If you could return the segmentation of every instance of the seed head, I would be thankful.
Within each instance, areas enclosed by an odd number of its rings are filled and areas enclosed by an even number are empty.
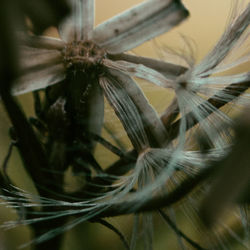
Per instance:
[[[62,51],[63,58],[66,69],[71,69],[84,71],[102,64],[102,60],[106,57],[106,51],[98,46],[94,42],[89,40],[84,40],[86,41],[75,41],[67,43],[63,50]]]

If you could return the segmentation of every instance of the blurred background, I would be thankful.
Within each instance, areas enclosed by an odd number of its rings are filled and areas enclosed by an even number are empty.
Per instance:
[[[190,17],[176,28],[152,41],[146,43],[132,51],[134,54],[157,58],[162,56],[159,47],[163,45],[172,48],[181,48],[188,52],[183,36],[193,42],[194,54],[197,63],[211,49],[222,33],[227,22],[232,4],[235,0],[184,0],[183,2],[190,12]],[[83,223],[67,233],[65,237],[64,250],[70,249],[103,250],[107,249],[111,250],[124,249],[117,235],[105,228],[101,225],[93,223]],[[96,25],[111,17],[132,6],[141,2],[141,0],[96,0]],[[172,250],[179,249],[177,239],[175,234],[163,220],[157,215],[155,215],[155,223],[154,242],[155,250],[171,249]],[[13,250],[30,239],[30,232],[27,227],[21,226],[7,231],[0,228],[0,250]],[[143,88],[152,105],[161,113],[171,101],[173,94],[169,91],[160,89],[146,82],[139,81]],[[21,165],[18,154],[15,150],[8,165],[8,172],[15,184],[23,189],[35,192],[34,188]],[[8,132],[10,125],[2,106],[0,106],[0,162],[2,163],[7,153],[10,142]],[[107,105],[105,116],[105,123],[107,127],[112,129],[121,140],[126,148],[130,148],[130,144],[119,122],[109,107]],[[129,240],[131,234],[132,216],[124,216],[117,218],[112,218],[108,220],[124,233]],[[193,227],[190,227],[190,222],[181,212],[177,212],[178,218],[177,217],[178,225],[193,239],[199,240],[199,236]],[[111,153],[99,146],[96,153],[97,160],[103,165],[107,166],[115,160]],[[26,94],[18,98],[28,117],[33,115],[33,102],[31,94]],[[15,213],[2,205],[0,208],[0,224],[6,221],[18,218]],[[54,36],[58,36],[57,32],[55,28],[51,28],[46,31],[46,35]],[[112,141],[104,130],[104,136]],[[236,245],[234,249],[246,249]],[[73,184],[69,181],[69,190]],[[139,243],[138,249],[144,249]],[[31,249],[28,246],[25,250]]]

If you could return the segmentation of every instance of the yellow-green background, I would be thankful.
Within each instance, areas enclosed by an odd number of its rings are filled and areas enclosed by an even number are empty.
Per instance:
[[[176,28],[167,33],[157,38],[154,43],[148,42],[133,50],[135,54],[146,56],[159,57],[157,50],[157,44],[164,44],[170,47],[178,48],[183,48],[184,45],[181,38],[182,34],[193,40],[196,47],[195,52],[195,56],[198,62],[209,50],[222,33],[229,15],[231,4],[237,0],[187,0],[182,1],[190,12],[190,17]],[[91,224],[85,224],[75,228],[72,232],[68,233],[66,243],[64,249],[71,249],[76,250],[80,249],[93,250],[106,249],[113,250],[122,249],[122,246],[117,236],[113,233],[99,225]],[[97,24],[118,13],[142,1],[136,0],[96,0],[96,24]],[[6,249],[11,250],[16,249],[19,245],[28,241],[29,237],[29,230],[24,227],[20,227],[7,231],[0,229],[0,249]],[[155,231],[155,250],[161,250],[166,249],[173,250],[177,248],[175,235],[163,221],[157,219],[157,226],[158,230]],[[28,177],[24,177],[24,172],[19,161],[18,155],[15,151],[9,165],[9,172],[16,184],[25,189],[33,189]],[[172,95],[168,96],[167,92],[162,92],[152,85],[146,84],[145,89],[146,94],[154,106],[161,112],[169,102]],[[2,162],[6,154],[9,142],[8,133],[9,123],[2,107],[0,107],[0,162]],[[131,217],[126,216],[122,218],[114,218],[109,221],[124,232],[126,236],[130,237]],[[32,108],[32,99],[30,95],[23,95],[19,100],[24,106],[25,111],[30,115],[33,113]],[[2,206],[0,209],[0,222],[15,218],[15,213],[10,213],[8,209]],[[109,164],[111,160],[106,151],[99,149],[97,155],[99,160],[103,161],[105,165]],[[190,235],[193,233],[187,224],[183,222],[184,230]],[[53,28],[46,32],[50,35],[57,35]],[[114,117],[107,112],[106,116]]]

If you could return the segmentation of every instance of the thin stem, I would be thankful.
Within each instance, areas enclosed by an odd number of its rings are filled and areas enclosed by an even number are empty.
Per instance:
[[[162,115],[161,119],[165,127],[170,127],[171,125],[177,117],[179,114],[179,108],[177,100],[177,98],[174,98],[174,99],[167,109],[166,109]]]
[[[6,110],[13,125],[18,138],[18,147],[21,156],[25,164],[24,164],[28,173],[31,175],[35,185],[37,186],[38,183],[41,183],[41,179],[45,184],[47,179],[42,172],[37,170],[39,169],[48,168],[48,163],[46,159],[45,153],[34,132],[27,120],[24,114],[9,92],[4,92],[1,96]],[[46,195],[45,193],[40,195]]]
[[[16,144],[16,142],[12,141],[9,146],[9,148],[6,156],[3,163],[3,168],[2,166],[3,172],[4,178],[5,178],[7,182],[11,183],[11,182],[7,174],[7,166],[12,153],[13,148]]]
[[[125,153],[123,152],[117,147],[113,145],[102,137],[96,134],[90,132],[86,132],[86,136],[91,139],[98,142],[108,149],[109,150],[115,154],[120,157],[125,157]]]
[[[122,151],[126,151],[126,145],[118,138],[117,137],[113,132],[111,128],[106,124],[105,123],[103,127],[108,134],[114,141],[119,147]]]
[[[184,72],[188,69],[182,66],[170,63],[165,62],[161,60],[154,59],[146,57],[132,55],[125,53],[121,53],[119,54],[108,54],[108,58],[112,60],[117,61],[121,60],[134,63],[137,64],[142,64],[159,72],[168,78],[170,76],[176,77],[184,73]]]
[[[104,220],[100,219],[96,221],[93,221],[99,223],[102,225],[108,228],[118,235],[120,239],[124,245],[127,250],[131,250],[130,249],[129,245],[124,235],[115,227],[111,224]]]
[[[43,222],[35,223],[31,225],[34,235],[33,239],[35,239],[43,234],[48,232],[52,228],[56,228],[64,225],[66,220],[65,218],[61,218],[57,220],[50,220],[48,223],[47,221]],[[63,235],[62,233],[50,239],[38,244],[34,244],[33,246],[33,250],[43,250],[47,249],[60,250],[63,242],[64,233]]]
[[[165,212],[160,209],[158,209],[159,214],[162,216],[162,217],[167,223],[176,233],[177,234],[187,241],[190,245],[191,245],[196,249],[200,250],[204,250],[206,249],[202,247],[197,243],[191,239],[187,236],[180,230],[178,228],[175,224]]]

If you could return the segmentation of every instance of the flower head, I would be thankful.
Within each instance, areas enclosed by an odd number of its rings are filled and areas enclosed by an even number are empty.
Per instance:
[[[64,98],[68,99],[69,112],[78,113],[77,117],[98,117],[85,122],[84,130],[99,134],[102,125],[103,113],[103,101],[102,86],[98,83],[100,78],[106,78],[107,75],[114,75],[118,74],[119,81],[127,81],[123,84],[124,91],[136,90],[137,94],[136,99],[132,93],[133,102],[145,117],[145,123],[144,127],[150,127],[157,140],[162,140],[165,129],[151,106],[146,100],[143,94],[131,77],[122,76],[123,69],[116,68],[112,72],[108,69],[112,68],[112,59],[107,59],[114,55],[129,50],[162,33],[167,31],[178,24],[188,16],[188,13],[180,1],[174,0],[163,1],[157,0],[148,0],[118,15],[95,27],[94,26],[94,0],[83,1],[72,0],[70,2],[72,6],[72,14],[59,28],[60,39],[46,37],[30,36],[24,38],[23,55],[23,64],[25,73],[14,85],[12,90],[13,94],[20,94],[44,88],[66,80],[67,84],[61,84],[63,89],[67,89]],[[156,82],[160,82],[161,75],[157,72],[141,65],[136,65],[122,60],[122,63],[136,67],[140,73],[134,75]],[[81,105],[78,100],[85,103],[85,105]],[[124,72],[130,72],[129,67]],[[34,75],[37,80],[34,82]]]
[[[72,13],[59,28],[60,39],[50,37],[38,36],[25,36],[23,40],[23,61],[24,69],[28,70],[29,74],[25,74],[13,87],[13,94],[21,94],[50,86],[65,78],[66,69],[64,65],[68,66],[68,57],[67,50],[71,51],[76,57],[81,55],[74,54],[73,50],[83,53],[83,44],[97,48],[98,47],[104,51],[107,56],[127,51],[167,31],[177,25],[188,16],[188,12],[180,2],[175,0],[162,1],[158,0],[148,0],[118,15],[95,27],[94,26],[94,0],[85,1],[75,0],[70,0],[73,9]],[[39,83],[34,83],[30,81],[28,75],[36,74]],[[82,64],[87,58],[90,62],[93,58],[89,53],[84,59],[79,57],[79,60],[83,59]],[[34,71],[35,66],[39,66],[39,71]],[[51,65],[55,67],[51,71]]]
[[[105,95],[121,121],[131,141],[137,152],[143,154],[152,144],[163,146],[166,136],[166,131],[158,115],[145,97],[140,88],[130,76],[137,76],[161,84],[163,79],[162,75],[156,71],[145,66],[124,61],[120,62],[127,67],[114,68],[112,56],[129,50],[167,31],[177,25],[188,16],[188,12],[179,0],[148,0],[118,15],[99,25],[94,28],[94,0],[70,0],[72,7],[72,15],[63,22],[59,28],[60,39],[36,35],[23,36],[22,55],[23,75],[13,84],[12,93],[16,95],[49,87],[47,93],[45,107],[41,115],[41,120],[45,125],[49,135],[45,139],[44,148],[48,157],[49,166],[51,173],[61,172],[72,166],[76,173],[85,173],[87,184],[91,186],[92,171],[96,172],[99,177],[109,179],[115,182],[113,186],[103,185],[104,192],[94,195],[80,203],[62,202],[49,197],[40,197],[43,208],[67,205],[81,207],[75,211],[46,212],[42,218],[35,218],[23,220],[26,224],[74,214],[83,214],[82,218],[74,222],[69,226],[65,225],[49,232],[35,241],[39,242],[45,240],[83,221],[87,220],[104,210],[116,202],[121,201],[136,184],[143,171],[144,164],[137,164],[134,172],[129,176],[113,176],[105,174],[92,155],[96,143],[89,137],[83,136],[88,133],[99,135],[103,124],[104,103],[103,99]],[[53,174],[53,178],[58,184],[63,182],[62,175]],[[63,133],[54,133],[59,127],[63,127]],[[37,206],[36,202],[30,206]]]
[[[157,144],[165,144],[166,132],[160,119],[135,82],[129,75],[134,75],[161,84],[163,76],[156,71],[145,66],[123,61],[119,62],[127,67],[114,68],[111,56],[131,49],[175,26],[187,17],[188,13],[180,1],[172,0],[165,1],[155,0],[148,0],[118,15],[99,25],[94,28],[94,0],[71,0],[72,10],[72,15],[63,22],[59,29],[60,39],[45,37],[32,36],[24,38],[23,55],[24,74],[13,87],[13,94],[19,94],[44,88],[59,83],[60,92],[60,98],[65,99],[65,109],[71,124],[74,128],[75,132],[70,141],[75,141],[76,135],[85,132],[100,134],[103,117],[103,92],[115,110],[138,153],[149,147],[150,141],[155,140]],[[93,151],[94,145],[93,141],[88,141],[89,152]],[[149,132],[146,136],[146,127]],[[120,99],[120,105],[116,104]],[[34,81],[34,75],[37,80]],[[56,98],[53,103],[57,102]]]
[[[94,28],[94,2],[89,0],[83,1],[71,0],[73,13],[59,28],[60,39],[34,36],[24,37],[23,52],[23,77],[18,80],[13,87],[13,93],[18,94],[50,87],[46,91],[46,100],[44,109],[40,117],[47,127],[44,146],[49,163],[47,171],[52,173],[63,172],[71,166],[76,174],[84,174],[86,182],[82,196],[77,196],[81,201],[74,202],[71,197],[64,197],[59,200],[57,195],[34,196],[19,190],[13,193],[15,197],[4,197],[12,205],[18,207],[21,201],[24,207],[43,206],[40,216],[30,217],[21,221],[25,224],[30,224],[71,215],[79,216],[68,225],[64,224],[36,239],[35,242],[41,242],[80,223],[116,207],[120,211],[138,212],[138,208],[151,201],[162,189],[166,190],[166,183],[176,183],[179,171],[186,176],[192,175],[222,158],[228,152],[230,137],[225,131],[225,124],[231,124],[231,119],[214,105],[215,100],[222,103],[237,95],[229,85],[221,92],[216,92],[208,96],[208,101],[204,96],[211,83],[236,84],[249,80],[249,72],[228,77],[211,75],[250,60],[248,54],[235,62],[221,66],[225,59],[232,49],[237,48],[237,43],[243,44],[249,34],[247,30],[249,23],[249,6],[233,18],[229,27],[216,46],[200,64],[195,65],[187,58],[190,69],[147,58],[138,57],[123,53],[160,34],[177,24],[187,16],[187,12],[180,1],[171,1],[149,0],[101,24]],[[126,169],[121,176],[104,171],[92,155],[96,143],[90,135],[100,135],[103,124],[103,98],[104,94],[120,120],[134,148],[132,160],[125,155]],[[164,124],[132,77],[142,78],[164,88],[172,88],[175,92],[176,98],[168,111],[171,115],[167,117],[168,122]],[[198,123],[205,139],[206,150],[190,151],[189,128]],[[59,186],[63,183],[62,175],[51,174],[53,178]],[[148,215],[145,226],[151,232],[151,219]],[[173,122],[179,113],[180,120]]]

